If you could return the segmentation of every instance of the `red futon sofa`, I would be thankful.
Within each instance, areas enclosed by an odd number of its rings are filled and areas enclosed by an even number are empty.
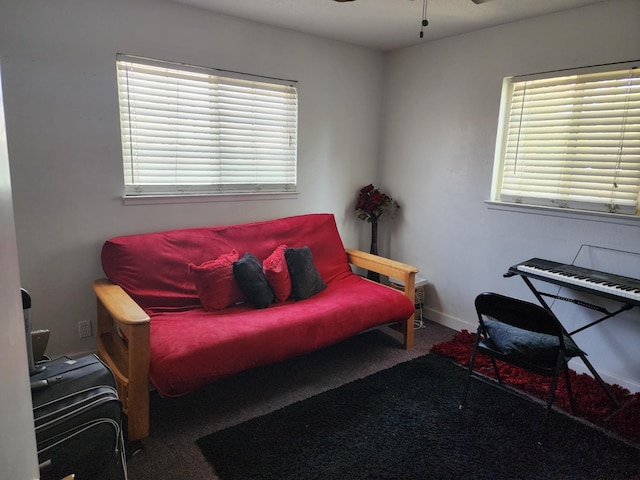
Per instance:
[[[356,250],[345,250],[332,214],[312,214],[246,224],[185,229],[116,237],[103,244],[101,257],[103,269],[108,279],[97,279],[92,286],[97,297],[98,345],[99,356],[114,370],[127,419],[129,440],[141,439],[149,435],[149,380],[162,396],[173,397],[187,394],[212,381],[251,368],[282,360],[333,344],[370,328],[394,323],[400,325],[406,349],[413,345],[413,328],[415,267]],[[233,272],[234,261],[245,260],[245,253],[251,253],[262,265],[264,277],[254,271],[264,285],[265,278],[274,295],[270,301],[252,302]],[[406,289],[404,293],[353,274],[352,265],[403,280]],[[288,263],[306,250],[307,272],[319,284],[312,292],[295,290],[302,277],[296,264]],[[309,256],[312,266],[309,273]]]

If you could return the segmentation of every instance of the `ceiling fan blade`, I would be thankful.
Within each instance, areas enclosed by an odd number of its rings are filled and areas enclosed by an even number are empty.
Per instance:
[[[486,3],[492,0],[473,0],[471,1],[475,4],[479,4]]]
[[[335,0],[333,1],[338,2],[340,3],[353,1],[355,0]]]

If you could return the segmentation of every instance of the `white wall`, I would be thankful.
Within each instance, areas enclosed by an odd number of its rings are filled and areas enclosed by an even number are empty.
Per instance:
[[[582,243],[640,251],[640,227],[491,210],[484,203],[489,193],[502,76],[640,58],[640,4],[634,0],[617,0],[434,42],[385,55],[366,49],[226,17],[159,0],[24,0],[3,3],[0,19],[0,60],[3,68],[8,136],[21,278],[34,297],[33,327],[53,330],[48,354],[72,354],[94,349],[94,339],[79,340],[76,322],[90,318],[95,329],[95,305],[90,285],[101,274],[99,250],[104,239],[120,234],[187,226],[241,222],[309,212],[334,212],[346,245],[367,248],[368,226],[355,219],[352,210],[358,187],[374,181],[401,203],[400,218],[381,227],[380,252],[417,265],[429,280],[427,313],[430,318],[457,328],[474,328],[473,298],[481,291],[492,290],[531,298],[522,281],[501,278],[507,267],[533,255],[569,263]],[[124,206],[121,201],[122,180],[115,72],[116,51],[300,80],[300,194],[296,199],[180,204]],[[606,378],[640,391],[640,360],[634,350],[640,338],[638,311],[609,321],[577,339]]]
[[[0,16],[0,56],[5,76],[5,95],[21,278],[33,297],[32,320],[35,328],[50,328],[49,355],[72,354],[95,348],[95,340],[78,338],[77,321],[91,319],[95,331],[95,301],[90,287],[93,280],[103,275],[98,258],[103,241],[115,235],[182,227],[243,222],[311,212],[334,212],[346,245],[357,246],[361,225],[352,212],[358,188],[375,180],[377,160],[384,58],[382,53],[280,29],[266,27],[159,0],[5,1]],[[123,190],[114,56],[119,52],[297,80],[300,88],[299,125],[299,197],[281,200],[123,206],[120,196]]]
[[[535,256],[570,264],[583,243],[640,253],[640,222],[630,225],[604,223],[582,218],[565,218],[489,209],[484,201],[489,199],[502,78],[507,76],[635,59],[640,58],[640,1],[614,0],[582,8],[429,43],[389,54],[386,70],[382,177],[403,205],[402,218],[393,237],[395,256],[418,266],[422,275],[432,282],[427,291],[427,316],[458,329],[474,330],[477,323],[472,301],[479,292],[490,290],[533,300],[531,293],[519,278],[503,279],[503,275],[511,265]],[[640,340],[640,307],[636,309],[577,335],[576,340],[587,352],[591,361],[606,379],[640,391],[640,357],[636,353]],[[585,319],[585,312],[578,307],[556,303],[559,316],[567,322],[570,329]],[[572,365],[579,371],[584,370],[581,364]],[[640,265],[633,276],[640,278]]]
[[[7,479],[34,479],[38,477],[35,431],[24,426],[33,425],[29,379],[28,359],[26,349],[24,320],[20,291],[20,280],[12,198],[12,192],[3,106],[2,82],[0,78],[0,270],[0,328],[2,332],[0,336],[0,417],[0,477]]]

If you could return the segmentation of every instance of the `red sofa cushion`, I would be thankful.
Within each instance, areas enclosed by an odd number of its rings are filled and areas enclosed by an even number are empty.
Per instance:
[[[187,394],[215,380],[256,367],[283,360],[339,342],[365,330],[388,323],[406,320],[414,314],[414,307],[407,297],[389,287],[371,282],[354,274],[348,273],[344,277],[328,282],[326,289],[308,299],[297,301],[292,299],[258,310],[247,303],[210,313],[200,309],[185,312],[158,313],[151,316],[150,348],[151,352],[150,378],[160,395],[171,397]]]
[[[323,280],[328,283],[333,279],[351,271],[333,214],[311,214],[266,221],[226,226],[203,227],[115,237],[104,243],[101,255],[103,270],[108,278],[123,288],[141,307],[149,312],[192,309],[202,306],[188,264],[200,265],[235,249],[241,257],[246,252],[253,253],[261,262],[280,245],[285,244],[292,248],[308,245],[312,252],[315,265]]]

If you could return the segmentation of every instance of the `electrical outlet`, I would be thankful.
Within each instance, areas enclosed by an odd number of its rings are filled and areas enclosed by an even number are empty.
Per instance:
[[[89,321],[82,321],[78,322],[78,329],[80,338],[84,338],[91,337],[92,333],[91,332],[91,322]]]

